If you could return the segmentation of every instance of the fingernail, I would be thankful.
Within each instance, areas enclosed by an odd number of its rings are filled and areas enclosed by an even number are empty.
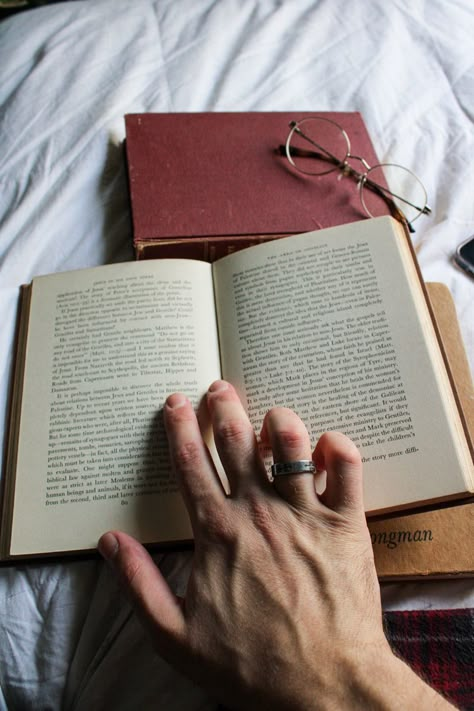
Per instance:
[[[116,537],[112,533],[108,532],[101,537],[98,543],[98,549],[101,555],[108,561],[112,561],[116,555],[119,549],[119,543]]]
[[[166,404],[169,408],[174,409],[181,407],[187,403],[187,399],[185,395],[181,393],[175,393],[167,397]]]
[[[211,384],[211,385],[208,390],[210,392],[224,391],[224,390],[228,389],[229,386],[227,382],[222,380],[218,380]]]

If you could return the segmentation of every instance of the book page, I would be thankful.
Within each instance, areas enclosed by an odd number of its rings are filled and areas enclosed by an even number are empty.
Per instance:
[[[33,553],[94,548],[100,535],[110,528],[122,529],[146,542],[191,538],[191,531],[178,488],[171,474],[161,411],[165,398],[174,391],[184,391],[196,406],[212,381],[220,376],[220,370],[211,269],[210,264],[187,260],[157,260],[109,266],[43,277],[33,280],[18,453],[11,554]]]
[[[391,218],[381,218],[279,240],[237,253],[214,263],[214,274],[223,376],[235,383],[258,433],[268,408],[277,405],[293,408],[307,425],[313,445],[325,430],[339,430],[350,436],[360,449],[364,462],[365,503],[367,512],[456,495],[468,488],[465,477],[472,476],[472,463],[424,298],[403,231]]]

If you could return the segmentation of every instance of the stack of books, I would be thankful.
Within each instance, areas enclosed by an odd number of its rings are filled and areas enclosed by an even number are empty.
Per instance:
[[[234,383],[257,429],[267,408],[285,404],[300,413],[314,439],[326,429],[342,429],[361,447],[367,515],[380,580],[470,575],[474,572],[473,531],[473,389],[452,300],[444,286],[423,283],[406,228],[388,216],[365,220],[354,180],[336,175],[309,177],[294,172],[280,151],[291,120],[305,118],[306,113],[239,114],[147,114],[126,116],[126,146],[136,262],[38,278],[23,289],[0,537],[0,555],[3,560],[88,552],[106,528],[122,528],[150,546],[189,543],[191,530],[183,502],[170,473],[164,430],[155,410],[171,390],[185,390],[197,404],[211,381],[222,376]],[[372,164],[379,162],[359,113],[323,114],[342,125],[352,141],[352,152]]]

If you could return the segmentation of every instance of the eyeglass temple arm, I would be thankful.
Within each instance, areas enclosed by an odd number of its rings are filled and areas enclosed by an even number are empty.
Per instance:
[[[411,224],[406,218],[403,212],[396,205],[391,196],[398,197],[387,188],[385,188],[365,177],[363,185],[375,193],[385,201],[394,217],[400,221],[406,223],[410,232],[414,233],[415,231]],[[364,178],[362,174],[346,162],[340,160],[328,153],[324,154],[316,151],[292,147],[292,154],[301,157],[311,157],[326,161],[339,167],[347,174],[359,180]],[[431,208],[426,204],[422,209],[401,198],[399,198],[424,214],[431,214]],[[285,156],[287,152],[285,145],[280,144],[277,150],[278,154]]]
[[[310,157],[325,161],[334,165],[344,167],[345,164],[339,160],[334,156],[328,153],[324,154],[314,150],[307,150],[299,148],[292,148],[292,154],[301,157]],[[278,147],[277,152],[279,155],[286,156],[287,154],[285,145],[281,144]]]
[[[428,215],[431,214],[431,208],[426,203],[423,209],[408,200],[381,185],[362,175],[361,177],[364,181],[364,185],[365,185],[378,192],[382,197],[384,193],[389,199],[395,198],[424,214]]]
[[[341,161],[335,156],[306,135],[298,126],[297,121],[291,121],[289,125],[291,129],[316,148],[319,151],[305,151],[305,149],[293,148],[293,154],[315,157],[337,165],[342,169],[344,173],[356,178],[359,181],[364,180],[364,184],[374,187],[376,192],[385,199],[386,195],[401,201],[423,214],[431,214],[431,209],[427,204],[422,208],[394,193],[388,188],[382,186],[367,178],[365,174],[359,172],[355,169],[347,162],[347,158],[351,157],[360,161],[366,170],[370,170],[370,167],[364,159],[358,156],[352,155],[348,152],[344,160]],[[287,152],[287,146],[285,146],[285,152]]]

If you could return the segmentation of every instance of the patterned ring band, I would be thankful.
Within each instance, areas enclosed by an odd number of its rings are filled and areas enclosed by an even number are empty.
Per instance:
[[[274,478],[278,476],[285,475],[304,474],[308,473],[313,474],[316,472],[316,468],[314,464],[311,460],[296,460],[298,461],[276,463],[271,466],[271,473]]]

